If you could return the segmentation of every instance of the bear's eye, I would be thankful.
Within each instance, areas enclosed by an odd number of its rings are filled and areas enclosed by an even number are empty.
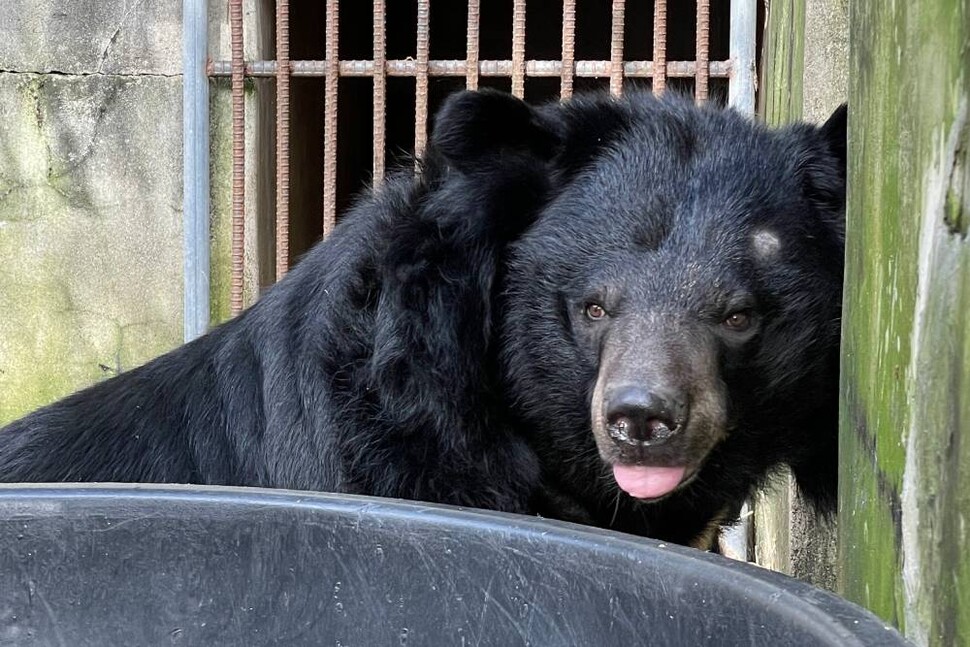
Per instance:
[[[606,315],[605,309],[600,305],[596,303],[588,303],[585,307],[585,313],[588,318],[592,320],[598,320],[603,319]]]
[[[723,325],[730,330],[737,332],[745,332],[752,326],[753,318],[750,311],[737,311],[727,316],[723,321]]]

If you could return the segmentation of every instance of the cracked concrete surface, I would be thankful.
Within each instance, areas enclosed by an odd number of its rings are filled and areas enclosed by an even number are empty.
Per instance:
[[[0,339],[0,424],[92,382],[134,367],[180,343],[181,335],[181,4],[178,0],[77,2],[56,0],[47,3],[7,0],[0,4]]]
[[[17,72],[58,72],[66,74],[181,75],[181,2],[174,0],[100,0],[96,2],[78,2],[74,0],[52,0],[41,3],[34,0],[4,0],[0,5],[0,69]]]

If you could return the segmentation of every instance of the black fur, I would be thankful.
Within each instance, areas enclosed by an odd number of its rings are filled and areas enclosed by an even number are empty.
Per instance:
[[[685,100],[584,98],[534,109],[506,95],[486,92],[456,94],[441,111],[419,175],[398,174],[353,209],[340,225],[252,308],[202,338],[142,366],[32,413],[0,431],[0,481],[98,481],[230,484],[364,493],[559,517],[687,543],[725,506],[732,509],[779,464],[790,463],[807,492],[826,509],[834,498],[835,409],[844,191],[844,121],[821,131],[806,125],[771,133],[727,111],[694,108]],[[745,352],[718,354],[719,377],[728,383],[734,431],[711,451],[697,480],[659,502],[639,502],[619,492],[596,448],[590,426],[590,400],[600,347],[585,347],[571,324],[574,291],[590,278],[615,280],[618,290],[637,283],[661,305],[667,297],[659,286],[678,279],[674,266],[651,265],[645,277],[641,259],[678,244],[680,257],[711,250],[708,281],[720,271],[763,295],[764,331]],[[735,241],[757,221],[784,228],[792,256],[764,269],[741,257]],[[683,312],[700,312],[708,295],[698,294]],[[637,256],[624,272],[623,252]],[[689,211],[702,203],[722,210]]]

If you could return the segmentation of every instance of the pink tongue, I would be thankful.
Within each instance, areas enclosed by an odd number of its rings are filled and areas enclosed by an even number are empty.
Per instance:
[[[682,480],[686,471],[685,466],[668,467],[622,465],[618,464],[613,466],[614,477],[620,488],[635,498],[648,499],[660,497],[674,490]]]

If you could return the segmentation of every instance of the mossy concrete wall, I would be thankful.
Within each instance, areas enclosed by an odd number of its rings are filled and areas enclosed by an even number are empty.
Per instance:
[[[848,70],[848,0],[772,0],[768,7],[759,112],[769,124],[778,125],[800,120],[821,123],[847,98]],[[782,474],[776,480],[773,487],[759,496],[755,504],[755,557],[760,564],[829,589],[836,588],[836,534],[834,525],[818,517],[801,498],[790,475]]]
[[[845,595],[898,625],[917,645],[970,645],[970,0],[927,0],[887,3],[882,0],[855,0],[850,7],[851,42],[849,190],[842,370],[839,571],[840,589]]]
[[[0,4],[0,424],[90,383],[137,365],[178,344],[181,336],[182,281],[181,74],[181,1],[144,2],[105,0],[97,2],[6,0]]]
[[[5,0],[0,3],[0,424],[85,386],[138,365],[182,343],[182,4],[181,0],[77,2],[73,0]],[[273,279],[274,129],[275,87],[271,79],[246,84],[246,186],[245,301],[250,304]],[[228,80],[211,82],[211,324],[229,318],[231,211],[231,118]],[[273,58],[273,0],[244,1],[245,58]],[[213,59],[230,58],[228,9],[224,0],[209,0],[209,50]]]

